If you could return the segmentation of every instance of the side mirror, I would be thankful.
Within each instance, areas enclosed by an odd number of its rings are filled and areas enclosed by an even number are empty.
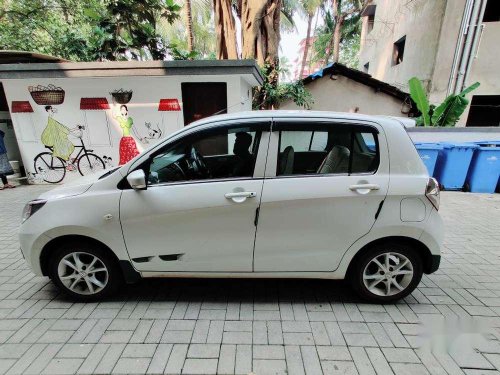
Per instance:
[[[135,190],[147,190],[146,177],[144,172],[141,168],[132,172],[127,175],[127,180],[131,187]]]

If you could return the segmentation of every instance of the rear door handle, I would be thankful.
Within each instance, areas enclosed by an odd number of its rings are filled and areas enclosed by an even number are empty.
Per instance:
[[[380,188],[380,186],[376,184],[356,184],[349,186],[349,188],[352,191],[357,191],[361,193],[361,191],[365,191],[368,192],[372,190],[379,190]]]
[[[225,198],[230,199],[237,203],[241,203],[245,201],[248,198],[252,198],[257,196],[256,192],[250,192],[245,191],[241,192],[235,192],[227,193],[225,194]]]

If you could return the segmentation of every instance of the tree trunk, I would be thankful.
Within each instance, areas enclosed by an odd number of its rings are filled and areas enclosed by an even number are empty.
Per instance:
[[[341,27],[340,20],[341,16],[339,0],[333,0],[332,5],[332,12],[334,24],[334,31],[330,40],[328,47],[325,64],[328,64],[332,55],[334,55],[334,62],[338,62],[338,57],[336,57],[338,54],[338,50],[340,43],[340,39]],[[338,41],[338,45],[336,47],[336,41]]]
[[[276,88],[278,85],[279,73],[278,75],[279,59],[278,55],[280,39],[281,0],[241,0],[241,7],[242,50],[242,57],[249,59],[256,59],[259,65],[265,69],[266,85]],[[272,105],[267,104],[266,97],[267,93],[259,88],[254,92],[254,101],[261,104],[258,105],[260,109],[270,109]]]
[[[303,77],[303,75],[308,56],[310,40],[311,28],[313,15],[309,14],[308,17],[308,21],[307,32],[304,47],[303,56],[302,60],[301,67],[298,79],[301,80]]]
[[[242,3],[241,19],[242,39],[242,57],[245,59],[256,59],[260,66],[264,66],[265,52],[262,47],[265,42],[261,37],[261,29],[262,21],[264,17],[267,0],[243,0]]]
[[[191,4],[191,0],[185,0],[186,22],[187,37],[188,47],[188,51],[189,53],[193,52],[194,48],[193,24],[192,21]]]
[[[236,40],[236,29],[231,7],[231,0],[213,0],[215,20],[215,26],[217,38],[217,59],[238,59]]]
[[[337,20],[335,26],[333,36],[333,62],[337,63],[339,61],[340,53],[340,44],[342,27],[344,22],[344,19],[341,15]]]

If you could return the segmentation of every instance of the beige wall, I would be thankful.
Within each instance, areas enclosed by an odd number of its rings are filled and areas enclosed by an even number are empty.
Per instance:
[[[354,107],[359,107],[359,113],[377,115],[407,116],[401,114],[402,101],[384,93],[380,92],[377,93],[373,88],[354,81],[342,76],[338,76],[337,80],[331,80],[328,75],[307,84],[306,88],[312,93],[314,101],[311,109],[318,110],[345,112],[350,112]],[[301,109],[292,102],[288,102],[281,105],[280,109]]]
[[[500,22],[486,22],[484,26],[483,32],[478,50],[468,77],[465,86],[469,86],[475,82],[481,82],[480,87],[474,91],[472,95],[500,95],[499,53],[500,39]],[[462,117],[460,123],[465,125],[467,119],[469,107]]]
[[[373,2],[376,6],[374,26],[370,33],[366,32],[367,16],[364,20],[362,36],[363,42],[359,60],[361,70],[366,63],[370,62],[369,74],[378,79],[397,86],[407,91],[407,81],[414,76],[418,76],[423,80],[429,82],[432,76],[443,16],[446,5],[446,0],[415,0],[411,2],[407,0],[378,0]],[[397,65],[393,65],[393,55],[394,43],[405,35],[406,42],[403,62]]]
[[[429,87],[430,101],[436,104],[442,102],[447,95],[455,53],[457,47],[457,43],[460,33],[460,29],[465,8],[466,0],[453,0],[447,2],[439,43],[439,48],[436,55],[436,62],[431,84]]]

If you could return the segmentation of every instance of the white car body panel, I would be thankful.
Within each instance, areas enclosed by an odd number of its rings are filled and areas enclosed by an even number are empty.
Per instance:
[[[110,248],[119,260],[128,261],[144,277],[290,277],[343,278],[353,257],[365,246],[378,239],[397,236],[418,240],[434,255],[438,255],[443,238],[443,226],[440,216],[424,194],[428,178],[426,170],[401,123],[395,118],[311,111],[259,111],[211,117],[197,122],[173,134],[159,144],[147,150],[106,178],[90,177],[41,195],[48,203],[20,226],[20,242],[24,256],[37,275],[43,275],[40,259],[43,250],[49,242],[62,236],[77,235],[95,239]],[[331,175],[275,178],[276,151],[272,133],[263,136],[253,179],[193,182],[151,187],[146,190],[118,189],[118,184],[132,171],[147,160],[150,154],[161,147],[190,133],[227,123],[240,122],[292,120],[299,118],[313,121],[317,119],[354,124],[369,123],[379,130],[380,164],[376,174],[343,176]],[[240,203],[226,199],[223,194],[236,190],[254,191],[256,196]],[[131,259],[165,254],[183,254],[178,261],[163,261],[158,258],[148,262],[132,262]],[[366,182],[380,186],[364,195],[351,191],[349,185]],[[423,204],[414,215],[406,204],[417,199]],[[258,226],[254,225],[255,211],[260,206]],[[143,253],[142,247],[157,249],[156,253]],[[375,215],[382,200],[383,205],[376,220]]]
[[[123,192],[121,203],[121,217],[123,232],[129,254],[132,259],[147,256],[154,256],[149,262],[133,262],[133,266],[139,271],[201,271],[220,272],[225,271],[252,272],[252,258],[255,234],[254,218],[261,196],[263,179],[251,179],[249,180],[208,182],[155,186],[142,191],[127,190]],[[237,204],[224,196],[227,192],[246,191],[255,192],[256,196]],[[178,260],[163,260],[158,256],[178,254]]]

